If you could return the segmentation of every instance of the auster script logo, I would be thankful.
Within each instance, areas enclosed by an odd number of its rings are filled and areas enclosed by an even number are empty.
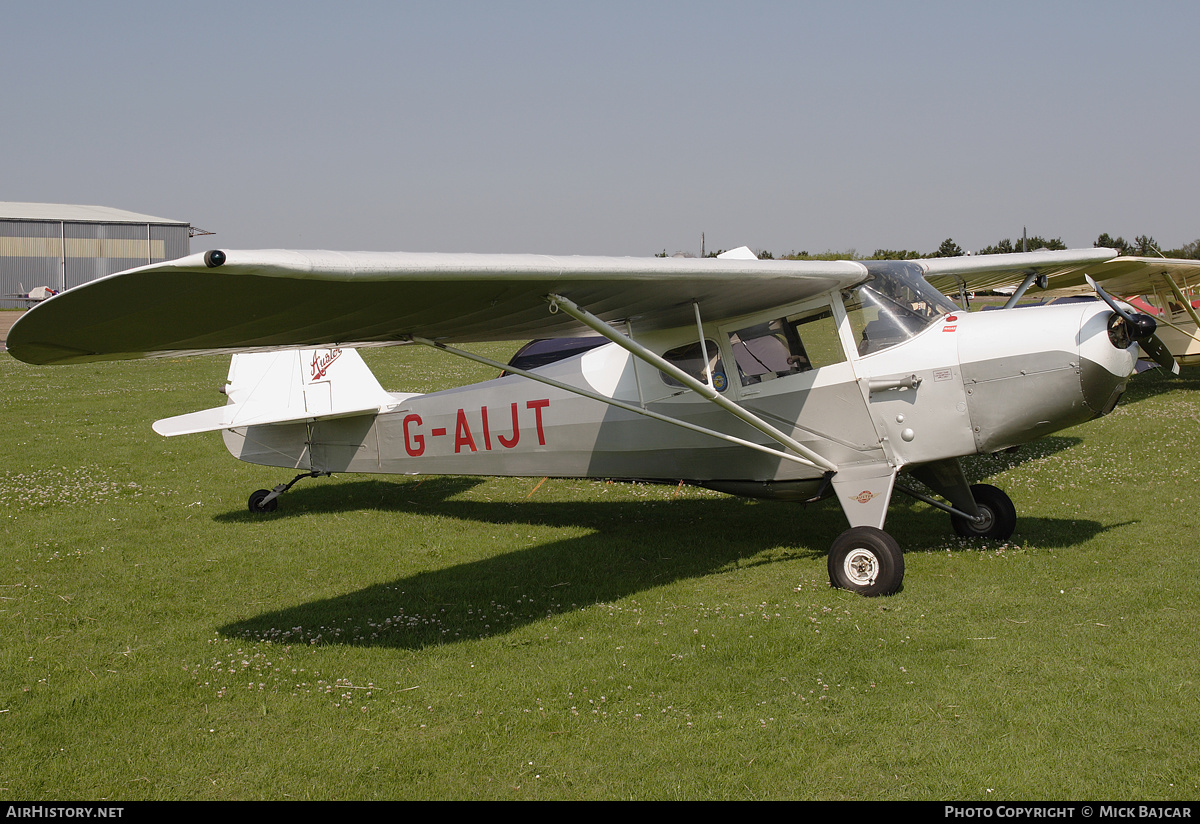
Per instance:
[[[324,355],[314,352],[313,358],[311,364],[311,381],[315,381],[324,377],[333,361],[337,359],[343,351],[339,348],[327,350]]]
[[[861,504],[865,504],[871,501],[875,496],[875,494],[867,490],[863,490],[853,499]]]

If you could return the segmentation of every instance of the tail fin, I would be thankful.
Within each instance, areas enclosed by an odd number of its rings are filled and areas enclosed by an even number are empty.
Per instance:
[[[384,391],[355,349],[296,349],[271,352],[233,355],[224,392],[228,398],[227,405],[156,421],[152,428],[161,435],[170,436],[254,425],[302,421],[380,412],[401,398]]]

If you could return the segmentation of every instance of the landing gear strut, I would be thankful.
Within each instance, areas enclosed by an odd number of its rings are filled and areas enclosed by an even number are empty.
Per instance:
[[[272,490],[260,489],[251,494],[248,501],[249,512],[260,514],[274,512],[278,506],[278,497],[303,478],[314,478],[322,476],[331,476],[331,472],[313,471],[301,473],[288,483],[275,486]]]
[[[889,595],[901,590],[904,574],[904,560],[898,544],[888,533],[871,526],[856,526],[845,532],[834,541],[829,554],[828,567],[831,585],[866,596]],[[1006,541],[1015,531],[1017,515],[1011,499],[1002,490],[987,484],[970,485],[969,492],[978,515],[972,516],[969,512],[970,501],[962,501],[967,489],[965,479],[957,489],[943,487],[943,495],[948,489],[958,505],[949,505],[897,484],[895,488],[950,513],[953,529],[961,537],[979,537]]]

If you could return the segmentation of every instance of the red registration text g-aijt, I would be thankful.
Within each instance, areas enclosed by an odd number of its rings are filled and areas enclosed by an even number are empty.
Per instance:
[[[479,430],[473,430],[465,409],[457,409],[454,432],[454,454],[465,451],[475,452],[480,450],[489,451],[493,450],[493,438],[504,449],[513,449],[520,443],[522,418],[528,429],[530,417],[528,412],[532,411],[532,419],[539,446],[545,446],[545,438],[542,411],[550,406],[550,399],[538,399],[525,402],[525,413],[521,413],[519,404],[515,401],[510,405],[511,423],[507,422],[503,429],[493,430],[490,422],[488,409],[485,405],[479,411]],[[448,437],[448,430],[444,427],[433,427],[425,433],[421,416],[412,412],[403,418],[403,433],[406,452],[410,457],[419,457],[424,454],[428,438]]]

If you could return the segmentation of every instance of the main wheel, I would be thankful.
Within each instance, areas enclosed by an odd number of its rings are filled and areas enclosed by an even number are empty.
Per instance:
[[[1006,540],[1013,534],[1016,524],[1016,510],[1011,500],[1002,490],[987,484],[975,484],[970,489],[980,513],[979,519],[972,519],[956,515],[951,516],[953,528],[959,537],[981,537],[999,540]]]
[[[249,511],[255,513],[266,513],[273,512],[277,509],[278,503],[278,497],[274,498],[264,503],[264,499],[272,492],[266,489],[259,489],[250,495],[248,503]]]
[[[847,530],[835,540],[829,553],[828,566],[831,584],[835,587],[845,589],[866,596],[890,595],[898,591],[902,585],[904,573],[904,559],[898,544],[888,533],[874,527],[862,526]]]

